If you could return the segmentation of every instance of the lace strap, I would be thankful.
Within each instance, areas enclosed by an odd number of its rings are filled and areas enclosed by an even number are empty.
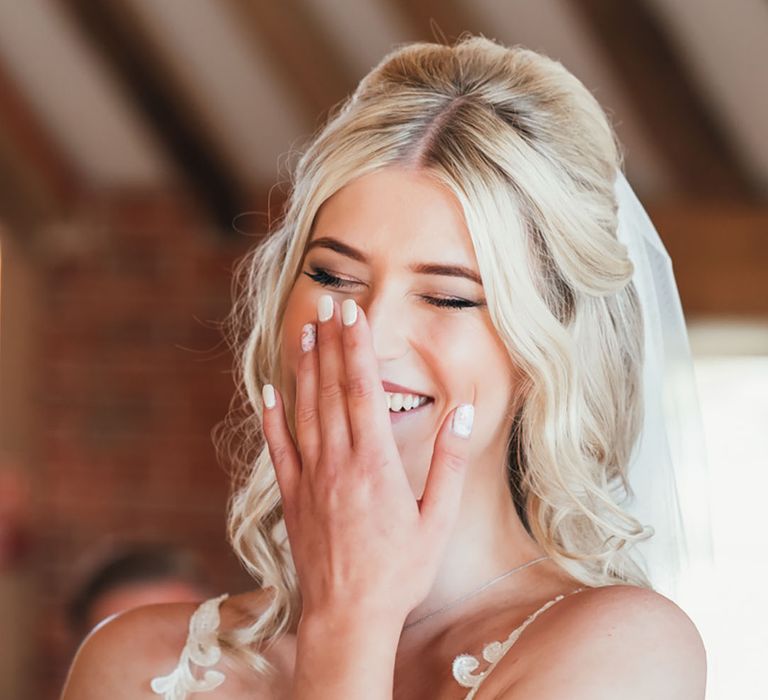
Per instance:
[[[549,601],[533,613],[502,642],[495,641],[485,645],[482,654],[483,659],[490,664],[485,670],[475,674],[480,665],[478,658],[469,654],[462,654],[455,657],[452,666],[452,672],[455,679],[462,687],[473,688],[464,700],[470,700],[474,697],[481,684],[517,640],[526,627],[542,613],[566,597],[586,589],[582,587],[565,594],[561,594]]]
[[[221,657],[221,652],[217,639],[217,632],[220,622],[220,605],[229,595],[224,594],[218,597],[204,601],[196,610],[190,619],[188,636],[177,666],[170,674],[153,678],[150,684],[154,694],[163,695],[163,700],[185,700],[189,694],[213,690],[224,682],[225,678],[223,673],[213,670],[207,670],[201,679],[196,678],[190,666],[191,662],[200,667],[207,667],[216,664]]]

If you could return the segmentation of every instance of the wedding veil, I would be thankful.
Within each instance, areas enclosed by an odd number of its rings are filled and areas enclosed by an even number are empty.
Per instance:
[[[640,299],[645,330],[645,361],[643,371],[644,423],[629,466],[628,477],[633,494],[622,506],[643,524],[652,526],[655,532],[650,539],[635,544],[636,558],[646,571],[655,589],[684,607],[687,591],[710,581],[714,564],[709,503],[709,482],[703,429],[686,326],[670,259],[654,226],[623,174],[620,170],[613,187],[619,204],[618,239],[626,245],[635,269],[633,277]]]

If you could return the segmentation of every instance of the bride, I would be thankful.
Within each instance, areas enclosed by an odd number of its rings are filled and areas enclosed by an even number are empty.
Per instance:
[[[371,71],[310,145],[296,167],[286,217],[242,263],[242,287],[232,315],[244,409],[234,411],[218,436],[224,454],[239,465],[230,515],[230,542],[259,586],[249,593],[215,598],[200,605],[176,604],[145,607],[113,618],[90,634],[73,663],[62,700],[165,698],[415,699],[432,698],[687,700],[705,697],[706,654],[696,626],[678,606],[656,590],[633,554],[633,545],[649,537],[648,529],[619,505],[615,486],[629,487],[626,468],[643,423],[643,318],[627,249],[617,238],[617,202],[613,187],[622,165],[616,139],[604,113],[588,90],[558,63],[529,50],[471,36],[453,46],[419,43],[399,47]]]

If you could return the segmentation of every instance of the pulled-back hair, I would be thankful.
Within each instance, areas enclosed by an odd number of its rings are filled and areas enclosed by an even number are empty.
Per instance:
[[[521,47],[508,48],[482,37],[468,37],[451,46],[415,42],[396,49],[371,70],[310,143],[295,166],[285,213],[268,237],[240,262],[230,329],[237,357],[240,392],[216,436],[222,457],[236,467],[228,530],[233,548],[260,586],[274,588],[271,603],[251,626],[221,633],[224,647],[239,654],[261,672],[271,667],[259,650],[289,629],[298,620],[300,597],[282,518],[280,494],[262,431],[260,386],[280,376],[279,343],[285,304],[298,275],[315,216],[322,203],[356,177],[391,165],[425,171],[449,188],[461,204],[477,258],[492,323],[524,379],[524,399],[514,412],[508,448],[509,493],[528,532],[560,567],[587,586],[621,583],[651,587],[646,575],[629,554],[630,545],[651,533],[619,506],[630,491],[625,472],[642,423],[643,324],[627,251],[617,238],[617,205],[612,186],[622,162],[619,147],[605,113],[584,85],[556,61]]]

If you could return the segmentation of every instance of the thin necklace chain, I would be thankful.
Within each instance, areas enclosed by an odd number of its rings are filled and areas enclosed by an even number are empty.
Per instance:
[[[485,583],[481,587],[470,592],[442,607],[422,617],[403,626],[403,631],[424,621],[434,616],[458,605],[468,599],[480,593],[500,581],[523,569],[550,558],[549,556],[542,556],[516,567],[511,570],[496,577]]]

